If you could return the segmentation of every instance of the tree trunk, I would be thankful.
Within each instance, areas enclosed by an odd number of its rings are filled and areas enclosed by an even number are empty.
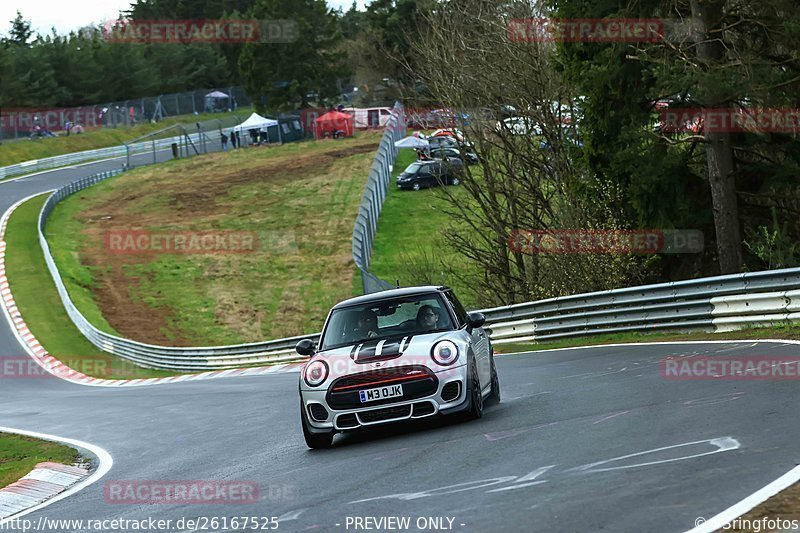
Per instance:
[[[708,174],[711,190],[716,236],[719,267],[722,274],[739,273],[742,266],[742,254],[734,171],[733,150],[729,132],[705,132]],[[691,0],[692,15],[699,24],[697,39],[697,56],[704,71],[720,67],[725,55],[725,48],[720,30],[726,0]],[[729,102],[710,102],[710,107],[727,107]]]
[[[707,141],[706,148],[709,180],[711,189],[714,221],[715,225],[719,266],[722,274],[729,274],[741,272],[742,260],[741,241],[740,237],[737,200],[733,170],[733,157],[729,133],[710,133],[706,135]]]

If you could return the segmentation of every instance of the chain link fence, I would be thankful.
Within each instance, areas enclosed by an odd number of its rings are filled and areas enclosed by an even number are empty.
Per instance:
[[[129,126],[150,122],[158,122],[164,118],[191,114],[232,112],[241,107],[251,106],[252,102],[240,85],[219,89],[206,89],[77,107],[67,108],[15,109],[3,109],[0,115],[0,140],[9,139],[47,137],[59,132],[76,134],[88,129],[104,127],[112,128]]]
[[[370,260],[379,217],[391,180],[393,168],[398,152],[395,142],[403,138],[406,133],[406,126],[403,106],[397,101],[392,110],[392,115],[388,121],[377,152],[371,167],[367,183],[356,220],[353,233],[352,244],[352,250],[354,261],[361,273],[363,290],[365,294],[388,289],[394,287],[389,283],[380,279],[369,272]]]

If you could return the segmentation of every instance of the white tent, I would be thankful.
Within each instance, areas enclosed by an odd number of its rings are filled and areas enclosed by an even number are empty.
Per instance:
[[[278,125],[278,121],[276,120],[263,117],[254,112],[247,120],[233,128],[233,130],[241,134],[248,134],[250,129],[255,129],[265,131],[269,127]]]
[[[430,143],[426,140],[414,136],[410,136],[395,142],[395,146],[399,148],[428,148]]]

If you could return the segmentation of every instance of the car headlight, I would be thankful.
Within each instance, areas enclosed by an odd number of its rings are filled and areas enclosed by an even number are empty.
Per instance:
[[[312,387],[316,387],[323,383],[326,379],[329,371],[328,366],[324,361],[318,359],[308,363],[304,369],[304,379],[307,384]]]
[[[452,365],[457,360],[459,355],[457,346],[452,341],[444,340],[446,341],[441,341],[434,345],[431,352],[431,356],[434,361],[440,365],[445,366]]]

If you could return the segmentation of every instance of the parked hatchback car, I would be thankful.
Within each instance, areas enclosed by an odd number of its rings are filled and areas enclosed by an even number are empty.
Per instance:
[[[429,145],[429,149],[433,150],[440,148],[454,148],[458,149],[460,146],[458,141],[454,137],[446,136],[434,136],[427,138]]]
[[[391,423],[460,413],[468,418],[481,418],[486,400],[500,401],[500,389],[491,342],[482,327],[486,318],[480,313],[467,313],[451,289],[443,286],[425,286],[389,290],[345,300],[332,308],[325,323],[318,346],[308,338],[299,342],[296,349],[299,354],[310,357],[301,374],[299,386],[302,430],[309,448],[331,447],[335,434]]]
[[[452,159],[459,159],[468,164],[478,164],[478,155],[468,147],[462,149],[452,148],[447,148],[438,148],[430,150],[430,156],[435,159],[449,160]]]
[[[440,185],[458,185],[460,182],[460,177],[463,170],[463,161],[456,158],[444,160],[420,160],[413,163],[406,168],[397,178],[396,184],[398,188],[403,189],[419,190],[422,188],[439,186]]]

